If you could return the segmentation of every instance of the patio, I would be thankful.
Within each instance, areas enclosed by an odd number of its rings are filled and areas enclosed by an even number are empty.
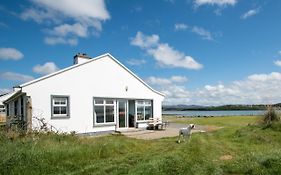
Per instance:
[[[146,140],[150,140],[163,138],[168,137],[173,137],[178,136],[179,132],[179,129],[187,126],[183,124],[171,123],[170,123],[168,127],[164,130],[135,130],[121,131],[121,134],[131,138],[141,139]],[[191,132],[194,133],[202,133],[207,131],[209,127],[205,126],[200,126],[196,125],[195,129]]]

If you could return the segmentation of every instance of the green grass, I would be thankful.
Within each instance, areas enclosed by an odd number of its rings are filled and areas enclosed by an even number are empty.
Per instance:
[[[214,132],[206,133],[194,134],[190,143],[176,144],[176,138],[167,138],[149,141],[139,140],[129,138],[119,135],[114,135],[93,138],[87,137],[80,137],[68,135],[43,134],[21,137],[11,137],[4,133],[0,134],[0,174],[90,174],[198,174],[281,174],[281,126],[277,124],[270,128],[254,125],[248,125],[248,123],[255,123],[256,117],[216,117],[214,118],[192,119],[192,123],[218,126],[222,126],[223,128]],[[190,123],[189,119],[175,119],[175,121],[183,123]],[[220,158],[225,155],[229,155],[233,158],[229,160],[221,160]]]
[[[168,120],[172,122],[183,123],[192,123],[200,125],[209,125],[218,126],[227,127],[236,126],[234,127],[244,126],[248,124],[255,123],[261,119],[261,116],[236,116],[218,117],[199,118],[192,117],[188,118],[181,117],[181,118],[169,116],[164,117],[164,120]]]

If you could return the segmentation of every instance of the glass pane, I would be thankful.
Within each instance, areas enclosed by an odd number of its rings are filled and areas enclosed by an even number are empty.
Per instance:
[[[119,114],[118,112],[119,124],[119,128],[122,127],[126,127],[126,102],[122,101],[120,101],[118,102],[119,106],[119,110],[118,108]]]
[[[145,120],[149,120],[147,119],[151,118],[152,114],[151,116],[151,106],[146,106],[145,109]]]
[[[144,110],[143,106],[138,106],[137,109],[137,119],[140,120],[144,120]]]
[[[7,113],[6,113],[8,117],[10,113],[9,104],[7,104],[6,108],[7,106]]]
[[[60,103],[60,99],[58,98],[54,98],[53,100],[55,105],[59,105]]]
[[[61,107],[61,114],[63,114],[67,115],[67,108],[65,107]]]
[[[114,122],[114,106],[106,106],[106,122]]]
[[[66,105],[67,103],[67,98],[61,98],[60,101],[61,106],[62,105]]]
[[[145,101],[146,106],[147,105],[150,105],[151,103],[151,101]]]
[[[104,123],[104,106],[95,106],[96,120],[97,123]]]
[[[114,104],[113,100],[106,100],[106,104]]]
[[[95,104],[103,104],[103,99],[95,99]]]
[[[17,99],[14,103],[14,115],[18,115],[18,101]]]
[[[141,100],[137,101],[138,106],[139,105],[141,105],[145,102]]]
[[[60,107],[54,107],[53,112],[55,114],[60,114]]]

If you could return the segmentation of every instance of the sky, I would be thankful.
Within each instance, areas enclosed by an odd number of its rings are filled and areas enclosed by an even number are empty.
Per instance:
[[[162,92],[166,95],[164,104],[171,105],[181,104],[192,105],[254,104],[264,104],[281,102],[281,1],[273,0],[152,0],[124,0],[120,1],[108,0],[62,0],[58,1],[48,0],[0,0],[0,94],[10,92],[12,87],[72,65],[74,55],[79,52],[95,57],[105,53],[110,53],[122,63],[155,89]]]

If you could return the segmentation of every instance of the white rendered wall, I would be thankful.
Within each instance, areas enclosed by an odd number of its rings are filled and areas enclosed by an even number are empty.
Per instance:
[[[132,99],[149,99],[153,100],[153,117],[162,118],[162,102],[164,97],[154,92],[138,80],[108,56],[102,58],[83,65],[48,78],[42,81],[23,87],[22,91],[27,93],[27,96],[31,96],[33,111],[33,115],[40,117],[44,117],[48,123],[63,131],[69,132],[70,131],[75,131],[80,133],[104,131],[111,130],[115,130],[115,126],[97,127],[93,126],[93,97],[117,98]],[[51,119],[51,95],[65,95],[70,96],[70,119]]]

